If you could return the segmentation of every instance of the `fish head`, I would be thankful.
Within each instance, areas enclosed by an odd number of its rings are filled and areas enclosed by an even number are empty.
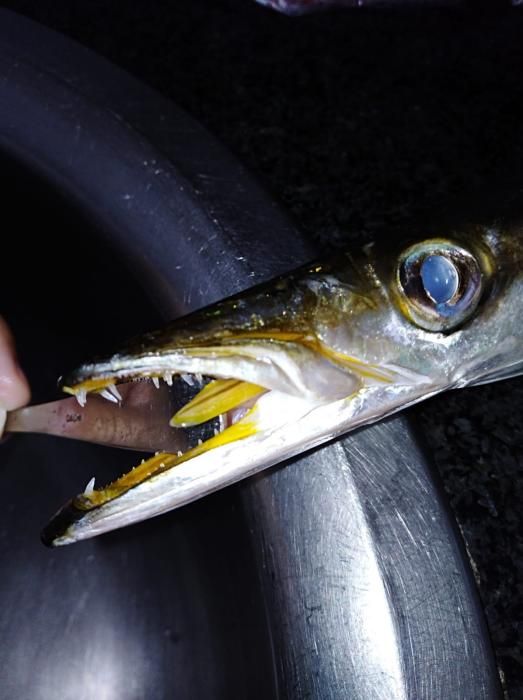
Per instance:
[[[478,228],[444,237],[430,236],[398,244],[368,245],[356,253],[342,252],[329,262],[312,264],[199,311],[134,340],[109,357],[84,364],[62,380],[64,390],[83,402],[90,393],[113,391],[118,382],[150,380],[172,382],[174,375],[196,386],[194,396],[171,417],[172,430],[184,430],[219,418],[220,429],[205,441],[180,454],[159,453],[104,488],[89,488],[62,508],[44,531],[44,542],[57,546],[89,537],[172,510],[357,427],[368,424],[447,389],[482,383],[521,372],[523,356],[523,254],[519,233],[498,228]]]
[[[397,385],[406,371],[416,374],[420,382],[436,391],[482,384],[517,375],[523,371],[523,233],[519,228],[483,227],[478,226],[446,237],[429,237],[388,246],[372,246],[366,250],[369,259],[366,266],[362,257],[357,267],[367,269],[378,293],[374,298],[377,314],[366,312],[357,315],[355,323],[347,313],[334,324],[324,326],[321,332],[325,343],[339,349],[350,348],[353,355],[377,367],[396,370],[398,374],[393,383]]]

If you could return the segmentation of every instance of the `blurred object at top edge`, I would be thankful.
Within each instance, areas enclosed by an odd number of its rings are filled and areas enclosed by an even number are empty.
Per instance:
[[[289,15],[298,15],[307,13],[332,7],[364,7],[408,5],[412,6],[429,5],[475,5],[474,0],[471,2],[467,0],[255,0],[260,4]],[[523,6],[523,0],[489,0],[483,1],[479,0],[478,5],[485,7],[490,5],[494,8],[511,6]]]

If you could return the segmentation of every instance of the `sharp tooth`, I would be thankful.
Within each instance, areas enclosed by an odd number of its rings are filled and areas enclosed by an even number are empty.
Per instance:
[[[194,385],[194,381],[192,376],[188,374],[182,374],[181,376],[184,381],[190,386],[192,386]]]
[[[158,390],[160,386],[160,381],[158,377],[152,377],[152,381],[154,385]]]
[[[180,457],[184,454],[183,453],[180,449],[177,453],[177,456]]]
[[[172,374],[167,373],[163,375],[163,378],[165,382],[166,382],[168,386],[172,386],[173,383]]]
[[[220,433],[219,432],[217,428],[214,428],[214,436],[216,436]]]
[[[198,439],[198,446],[202,445],[202,441],[203,443],[202,439]]]
[[[203,380],[203,375],[200,373],[195,373],[195,377],[197,381],[197,382],[201,384]]]
[[[88,497],[91,496],[94,490],[95,482],[95,477],[93,477],[88,483],[86,486],[84,491],[84,495]]]
[[[111,384],[106,387],[109,392],[118,400],[121,401],[122,397],[116,386],[117,385]]]
[[[118,399],[111,392],[106,389],[104,389],[99,392],[100,396],[101,396],[107,400],[114,403],[118,403]]]
[[[84,407],[86,403],[87,396],[87,392],[84,390],[79,390],[75,395],[77,400],[81,407]]]

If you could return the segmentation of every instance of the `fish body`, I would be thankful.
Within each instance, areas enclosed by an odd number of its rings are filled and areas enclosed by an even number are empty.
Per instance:
[[[341,253],[329,261],[315,263],[206,308],[134,340],[110,357],[85,364],[63,379],[64,390],[81,398],[93,392],[103,392],[119,382],[145,378],[170,380],[173,375],[210,377],[213,381],[175,414],[170,424],[177,430],[221,416],[224,430],[182,455],[158,454],[109,486],[78,495],[57,514],[44,533],[44,540],[52,544],[66,544],[171,510],[357,427],[373,422],[439,392],[516,375],[523,371],[523,245],[519,227],[473,227],[467,232],[385,245],[367,245],[361,251]]]

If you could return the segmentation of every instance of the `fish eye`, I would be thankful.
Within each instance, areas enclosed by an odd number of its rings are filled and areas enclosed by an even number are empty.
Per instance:
[[[397,269],[396,280],[400,295],[402,312],[414,323],[425,330],[440,332],[453,330],[470,318],[476,309],[482,295],[483,281],[482,272],[478,261],[470,251],[450,241],[434,239],[410,247],[401,255]]]

